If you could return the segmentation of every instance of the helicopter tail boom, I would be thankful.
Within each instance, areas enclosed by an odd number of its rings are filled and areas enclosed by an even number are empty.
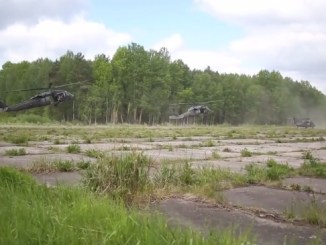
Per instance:
[[[0,101],[0,112],[6,111],[8,108],[8,106],[2,101]]]

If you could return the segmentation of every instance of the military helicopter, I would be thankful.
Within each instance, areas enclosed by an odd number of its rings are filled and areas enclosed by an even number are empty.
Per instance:
[[[45,106],[52,105],[56,106],[66,101],[72,100],[75,96],[69,92],[65,90],[58,90],[56,89],[52,90],[52,83],[50,83],[48,88],[39,88],[23,89],[19,90],[3,91],[7,93],[12,92],[30,91],[37,90],[43,90],[48,89],[48,91],[40,93],[34,96],[29,99],[14,105],[7,105],[2,101],[0,99],[0,112],[13,112],[30,109],[37,107],[41,107]],[[82,83],[80,82],[75,82],[77,83],[73,83],[57,86],[53,88],[57,88],[69,86],[75,84]]]
[[[174,115],[169,116],[169,119],[176,119],[174,120],[186,118],[190,116],[196,116],[202,114],[207,114],[208,112],[212,112],[212,111],[208,106],[202,105],[197,105],[195,106],[191,106],[191,107],[187,109],[187,111],[181,114],[176,116]]]

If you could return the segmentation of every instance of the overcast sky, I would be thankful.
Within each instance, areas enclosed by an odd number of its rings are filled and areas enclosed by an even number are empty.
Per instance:
[[[296,80],[306,80],[326,94],[326,16],[324,12],[326,5],[326,0],[134,0],[0,0],[0,68],[5,61],[18,62],[25,60],[32,61],[43,56],[54,60],[65,54],[67,50],[81,52],[89,59],[93,59],[96,54],[106,54],[112,56],[118,47],[134,42],[144,46],[147,50],[165,47],[169,50],[172,59],[181,59],[191,68],[204,69],[208,66],[221,73],[241,73],[253,75],[264,69],[280,71],[283,76],[288,76]]]

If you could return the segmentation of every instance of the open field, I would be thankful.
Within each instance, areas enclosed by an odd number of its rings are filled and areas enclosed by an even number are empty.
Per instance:
[[[248,232],[256,238],[254,244],[300,244],[322,244],[326,242],[326,129],[299,129],[292,127],[260,126],[188,126],[184,127],[166,126],[117,125],[101,126],[49,125],[2,125],[0,129],[0,166],[10,166],[32,175],[39,183],[43,183],[47,186],[67,185],[77,189],[85,185],[100,196],[108,194],[110,199],[120,198],[130,206],[138,207],[144,212],[156,210],[163,214],[172,228],[179,225],[207,234],[207,231],[219,231],[232,228],[238,235]],[[236,242],[225,239],[224,244],[240,244],[243,239]],[[141,237],[139,241],[151,242]],[[117,176],[116,182],[112,180]]]

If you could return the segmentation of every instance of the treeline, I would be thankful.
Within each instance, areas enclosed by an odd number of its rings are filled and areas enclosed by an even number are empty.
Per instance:
[[[145,123],[152,124],[168,122],[170,115],[185,112],[191,105],[206,104],[213,111],[204,118],[198,117],[197,122],[204,121],[211,124],[219,123],[240,124],[245,123],[268,124],[286,124],[291,117],[324,117],[324,110],[326,103],[325,95],[310,85],[308,81],[294,81],[290,78],[282,76],[279,72],[263,70],[253,76],[234,74],[222,74],[207,67],[205,70],[192,70],[181,60],[172,61],[168,51],[164,48],[158,51],[152,50],[145,50],[143,46],[132,42],[129,46],[119,47],[112,58],[102,54],[98,55],[92,60],[86,60],[83,54],[69,51],[58,59],[54,61],[44,58],[31,62],[24,61],[16,64],[9,62],[5,63],[0,71],[0,91],[4,91],[31,88],[46,87],[51,83],[56,86],[82,81],[86,82],[81,84],[64,88],[75,95],[74,101],[62,104],[57,107],[45,107],[17,113],[37,114],[53,120],[78,121],[89,123]],[[37,91],[26,91],[28,92],[0,93],[1,99],[5,99],[7,104],[12,104],[20,102],[35,95]]]

